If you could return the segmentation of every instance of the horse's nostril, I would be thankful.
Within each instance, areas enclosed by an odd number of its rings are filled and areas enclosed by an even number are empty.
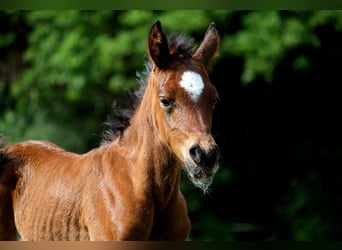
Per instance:
[[[200,164],[202,162],[202,158],[203,152],[199,146],[198,145],[194,145],[196,146],[191,147],[189,151],[190,155],[195,163],[198,164]]]
[[[213,167],[213,166],[216,162],[218,157],[219,151],[219,147],[216,145],[214,146],[207,152],[206,157],[206,163],[205,165],[209,167]]]
[[[196,146],[191,147],[189,151],[191,157],[196,164],[201,165],[204,169],[206,171],[210,171],[213,167],[216,161],[217,161],[219,149],[217,145],[213,146],[210,150],[205,151],[201,149],[198,145],[194,145]]]

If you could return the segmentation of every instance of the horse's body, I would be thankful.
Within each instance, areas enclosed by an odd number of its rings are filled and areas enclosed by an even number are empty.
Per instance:
[[[24,240],[184,240],[188,237],[191,225],[187,213],[187,205],[179,188],[182,166],[194,184],[205,190],[210,184],[217,167],[218,149],[210,133],[212,108],[217,98],[216,90],[209,80],[207,72],[210,62],[217,49],[218,39],[215,29],[211,24],[202,43],[195,53],[185,50],[181,46],[168,41],[158,21],[150,30],[148,50],[151,63],[151,68],[139,101],[130,117],[114,130],[112,139],[104,143],[100,147],[82,155],[67,152],[52,143],[43,141],[30,141],[14,144],[0,149],[0,240],[14,240],[18,237]]]

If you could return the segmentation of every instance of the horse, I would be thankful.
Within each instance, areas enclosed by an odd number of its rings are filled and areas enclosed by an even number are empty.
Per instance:
[[[140,74],[141,87],[134,92],[135,100],[129,107],[117,112],[116,121],[111,121],[111,129],[107,131],[100,145],[83,154],[78,154],[64,150],[52,142],[33,140],[4,145],[0,149],[0,240],[44,241],[63,240],[67,241],[80,240],[101,241],[148,240],[183,241],[188,240],[191,230],[191,222],[189,218],[187,204],[180,188],[181,173],[185,173],[190,181],[204,191],[208,190],[219,167],[219,148],[211,133],[213,108],[219,97],[216,88],[210,81],[208,73],[219,47],[219,37],[214,22],[210,24],[199,46],[195,47],[192,40],[183,35],[166,36],[162,28],[161,23],[158,19],[150,29],[147,41],[147,50],[148,58],[145,72]]]

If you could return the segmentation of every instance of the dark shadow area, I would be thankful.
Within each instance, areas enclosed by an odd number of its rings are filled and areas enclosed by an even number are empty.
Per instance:
[[[317,49],[310,47],[299,47],[287,54],[276,70],[272,84],[265,83],[261,78],[246,86],[241,86],[239,79],[242,69],[242,61],[238,58],[225,58],[215,65],[212,81],[216,84],[222,100],[217,107],[214,117],[214,132],[222,152],[222,166],[227,167],[231,175],[230,182],[216,186],[211,195],[216,198],[206,197],[207,202],[221,222],[232,223],[227,233],[235,240],[291,240],[301,238],[316,240],[340,240],[342,233],[341,218],[342,202],[342,129],[341,112],[342,104],[341,83],[342,35],[326,28],[315,30],[320,39],[321,47]],[[306,57],[310,68],[296,71],[292,66],[298,56]]]

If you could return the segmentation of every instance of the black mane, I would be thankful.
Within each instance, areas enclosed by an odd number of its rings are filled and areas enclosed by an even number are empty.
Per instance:
[[[145,62],[145,71],[141,72],[137,72],[137,79],[141,87],[137,90],[127,93],[127,101],[124,103],[118,104],[115,100],[112,106],[112,113],[108,116],[107,120],[104,124],[106,129],[103,135],[103,143],[110,142],[121,136],[126,128],[130,125],[130,119],[133,114],[143,95],[145,90],[152,67],[152,64],[149,62]]]
[[[112,113],[108,116],[108,120],[104,124],[106,128],[105,132],[103,134],[103,143],[110,142],[123,135],[124,131],[130,124],[130,120],[144,93],[152,68],[152,63],[149,61],[145,63],[145,70],[142,72],[137,72],[137,80],[140,85],[140,88],[127,94],[128,99],[125,104],[119,104],[115,101],[112,106]],[[182,57],[186,56],[190,57],[194,51],[193,40],[181,34],[172,34],[168,39],[169,47],[171,52],[176,56]]]

